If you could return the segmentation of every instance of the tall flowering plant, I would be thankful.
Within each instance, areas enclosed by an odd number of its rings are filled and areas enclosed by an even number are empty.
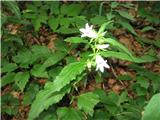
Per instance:
[[[98,71],[98,70],[103,73],[105,68],[110,68],[110,67],[107,62],[107,60],[103,60],[105,59],[99,54],[101,50],[102,51],[105,51],[109,46],[109,44],[105,43],[107,44],[102,43],[104,44],[101,44],[101,40],[103,36],[104,36],[106,32],[97,32],[93,29],[93,25],[89,26],[88,22],[85,26],[85,28],[81,28],[80,30],[81,34],[81,37],[86,37],[90,38],[89,44],[92,49],[93,53],[93,55],[91,56],[93,56],[91,60],[89,59],[88,58],[87,65],[89,69],[93,66],[96,66],[96,71]]]

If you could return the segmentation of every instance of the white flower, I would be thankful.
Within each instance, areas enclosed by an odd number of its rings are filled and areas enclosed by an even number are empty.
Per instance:
[[[109,68],[111,67],[107,64],[107,60],[105,61],[100,55],[96,55],[96,63],[97,67],[96,65],[96,71],[99,70],[103,73],[104,72],[104,68]]]
[[[82,33],[81,37],[86,37],[93,38],[97,38],[98,35],[97,34],[92,28],[93,28],[93,25],[89,26],[88,23],[85,25],[85,28],[81,28],[80,30]]]
[[[96,48],[100,49],[104,49],[109,47],[109,44],[103,44],[101,45],[96,45]]]

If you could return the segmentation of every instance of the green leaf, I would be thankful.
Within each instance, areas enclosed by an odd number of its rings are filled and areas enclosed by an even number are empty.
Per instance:
[[[136,38],[137,40],[141,42],[146,44],[153,45],[156,47],[160,48],[160,43],[159,39],[155,40],[151,40],[147,38],[141,37],[140,36]]]
[[[7,73],[4,77],[3,75],[1,82],[1,87],[2,87],[15,81],[14,80],[15,73],[11,72]]]
[[[70,26],[71,22],[71,18],[61,17],[59,17],[59,21],[60,25],[65,27],[68,28]]]
[[[52,81],[55,81],[53,80],[57,77],[55,76],[59,76],[58,75],[61,71],[63,68],[62,66],[56,66],[58,67],[51,68],[48,72],[49,76]]]
[[[45,67],[44,67],[40,64],[35,64],[31,71],[31,74],[36,77],[47,78],[48,78],[48,74],[46,70],[45,71]]]
[[[61,26],[58,30],[55,31],[62,34],[70,34],[79,33],[79,30],[76,28],[69,28],[65,26]]]
[[[11,95],[7,93],[7,94],[1,96],[1,101],[2,109],[2,113],[7,113],[9,115],[16,115],[18,111],[19,104],[19,100]]]
[[[129,15],[129,13],[125,11],[119,10],[116,11],[121,15],[121,16],[125,18],[133,21],[134,20],[133,16]]]
[[[131,57],[132,57],[132,53],[123,45],[119,42],[118,41],[111,38],[109,38],[101,40],[104,42],[102,43],[108,43],[112,46],[119,50],[119,51],[124,52],[130,56]]]
[[[52,92],[52,89],[45,89],[40,91],[36,96],[36,98],[31,107],[29,114],[28,120],[34,120],[44,109],[48,109],[49,106],[53,104],[58,103],[63,97],[66,93],[69,93],[70,89],[70,88],[71,87],[67,86],[65,87],[58,92]]]
[[[119,97],[117,104],[118,106],[122,106],[120,105],[126,101],[128,101],[127,95],[128,95],[127,91],[124,91],[124,93],[123,91]]]
[[[56,78],[53,83],[45,86],[46,89],[52,88],[53,91],[58,91],[62,88],[68,84],[73,80],[75,79],[77,75],[78,75],[82,72],[84,71],[85,67],[85,63],[83,62],[75,62],[73,63],[72,63],[68,65],[65,67],[64,68]]]
[[[17,52],[19,53],[17,55],[13,57],[13,59],[15,63],[19,63],[21,67],[22,66],[27,66],[32,63],[33,59],[32,61],[32,53],[28,50],[24,51]]]
[[[37,45],[33,45],[31,49],[32,53],[33,51],[33,56],[37,59],[41,58],[39,59],[43,58],[41,59],[45,58],[45,59],[49,57],[51,55],[51,51],[46,47],[48,46]],[[33,58],[32,57],[32,59],[33,59]]]
[[[55,45],[55,49],[58,51],[69,53],[71,49],[70,48],[64,40],[58,39],[60,40],[58,40],[54,43]]]
[[[88,113],[91,117],[93,115],[94,111],[93,109],[95,105],[99,102],[99,96],[96,94],[92,92],[87,92],[89,93],[85,93],[79,96],[78,99],[78,107],[79,109],[83,109],[85,113]]]
[[[39,15],[34,19],[32,19],[32,21],[35,31],[39,31],[40,27],[41,27],[41,23],[42,23],[46,24],[48,19],[48,16],[45,14],[41,14]]]
[[[48,21],[48,24],[53,31],[55,31],[58,27],[59,23],[58,19],[54,18],[55,17],[50,17]]]
[[[21,14],[20,10],[16,1],[4,1],[3,3],[8,6],[8,9],[17,16],[18,19],[21,19]]]
[[[14,79],[17,85],[20,89],[22,91],[23,91],[30,77],[29,72],[19,72],[15,75]]]
[[[112,21],[108,21],[110,22],[107,22],[101,25],[100,29],[99,29],[98,33],[103,33],[109,24],[113,22]]]
[[[84,16],[74,16],[76,17],[72,18],[72,24],[74,24],[75,23],[78,28],[82,28],[84,25],[85,24],[87,23],[86,17]]]
[[[142,30],[142,32],[144,32],[152,30],[156,30],[154,27],[150,26],[145,26]]]
[[[151,99],[145,109],[144,113],[142,117],[142,120],[159,120],[160,118],[160,94],[158,93],[159,94],[155,94]]]
[[[1,12],[1,28],[3,25],[4,24],[7,22],[7,15],[6,15]]]
[[[75,16],[79,15],[79,14],[81,11],[83,7],[82,5],[78,4],[72,4],[68,5],[64,4],[61,6],[61,14],[71,16]]]
[[[147,89],[149,86],[149,82],[145,77],[141,76],[137,76],[136,78],[137,82],[135,83],[139,83],[141,86],[142,87]]]
[[[90,19],[91,23],[95,25],[101,25],[106,22],[106,20],[105,16],[95,16],[95,17]]]
[[[115,8],[120,4],[117,2],[112,2],[111,4],[111,8]]]
[[[67,64],[69,64],[77,61],[77,58],[74,56],[69,56],[65,58]]]
[[[124,28],[126,29],[134,35],[137,36],[137,34],[134,30],[133,28],[128,21],[124,20],[121,20],[119,19],[118,23]]]
[[[42,67],[45,68],[49,67],[55,64],[64,58],[67,54],[66,52],[56,52],[51,54],[53,55],[49,57],[48,58],[43,64]]]
[[[23,101],[23,105],[30,105],[33,101],[36,95],[39,91],[39,86],[36,84],[30,84],[25,93],[24,92]]]
[[[28,120],[32,120],[37,117],[43,110],[48,108],[51,105],[56,103],[60,101],[66,93],[70,91],[70,87],[69,86],[65,86],[67,85],[72,81],[85,70],[85,63],[79,62],[74,62],[76,63],[72,63],[63,68],[59,75],[57,76],[53,82],[50,82],[45,85],[44,90],[42,90],[37,94],[36,98],[31,107],[31,109],[29,113],[29,117]]]
[[[7,35],[7,36],[4,40],[7,42],[15,42],[21,44],[19,45],[23,45],[23,42],[21,37],[17,35],[12,35],[11,34]]]
[[[106,51],[104,52],[100,52],[101,55],[105,57],[109,57],[118,58],[122,60],[125,60],[138,63],[152,62],[158,60],[154,57],[145,55],[138,58],[134,56],[132,56],[132,57],[126,54],[121,52],[110,51]]]
[[[82,38],[78,37],[71,37],[67,38],[63,41],[74,43],[88,43],[88,41]]]
[[[32,23],[34,27],[35,31],[39,31],[39,30],[41,26],[41,21],[37,18],[33,19],[32,18]]]
[[[10,63],[6,64],[6,65],[2,67],[2,73],[9,72],[11,72],[15,70],[16,68],[17,70],[17,65],[14,63]]]
[[[154,72],[147,70],[144,68],[135,64],[133,64],[129,65],[130,68],[134,70],[136,70],[137,74],[141,76],[143,76],[148,79],[152,81],[152,84],[154,92],[159,91],[160,86],[159,81],[160,75]]]
[[[121,80],[128,80],[126,81],[132,80],[132,77],[131,76],[126,74],[127,75],[122,75],[118,76],[118,78],[116,79]]]
[[[47,2],[50,6],[51,14],[54,14],[59,15],[60,13],[59,7],[60,5],[59,1],[53,1],[55,2],[50,1],[49,3],[49,1]]]
[[[58,108],[57,113],[58,114],[58,118],[61,120],[82,120],[83,118],[82,117],[82,113],[81,112],[76,110],[73,108],[68,108],[64,107],[62,108]]]
[[[110,117],[110,116],[108,112],[102,109],[98,109],[100,110],[95,110],[94,115],[94,119],[92,120],[111,120],[109,119]]]

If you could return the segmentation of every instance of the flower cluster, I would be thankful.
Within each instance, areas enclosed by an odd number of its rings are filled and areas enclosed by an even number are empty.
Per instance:
[[[80,30],[82,33],[81,37],[86,37],[93,38],[97,38],[98,37],[97,33],[93,30],[93,25],[89,26],[88,23],[85,25],[85,28],[81,28]]]
[[[99,70],[103,73],[104,72],[104,68],[109,68],[111,67],[107,64],[107,60],[104,60],[102,56],[99,55],[98,51],[101,50],[103,50],[109,47],[109,44],[100,44],[95,41],[94,44],[94,51],[93,49],[94,53],[94,62],[96,65],[96,71]],[[93,29],[93,25],[89,26],[88,22],[85,26],[85,28],[81,28],[80,31],[82,33],[81,37],[88,37],[92,39],[98,39],[101,35],[101,37],[105,35],[106,32],[104,32],[99,34]],[[89,69],[90,67],[91,69],[92,63],[92,61],[88,61],[87,65]],[[95,52],[95,48],[96,50],[97,52]]]
[[[96,55],[96,62],[97,68],[96,66],[96,71],[99,70],[102,72],[104,72],[104,68],[109,68],[111,67],[107,64],[107,60],[104,60],[100,55]]]

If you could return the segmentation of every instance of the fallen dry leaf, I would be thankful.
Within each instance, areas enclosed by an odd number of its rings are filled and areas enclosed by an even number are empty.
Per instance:
[[[123,90],[123,86],[116,84],[111,88],[115,93],[120,94],[121,90]]]

